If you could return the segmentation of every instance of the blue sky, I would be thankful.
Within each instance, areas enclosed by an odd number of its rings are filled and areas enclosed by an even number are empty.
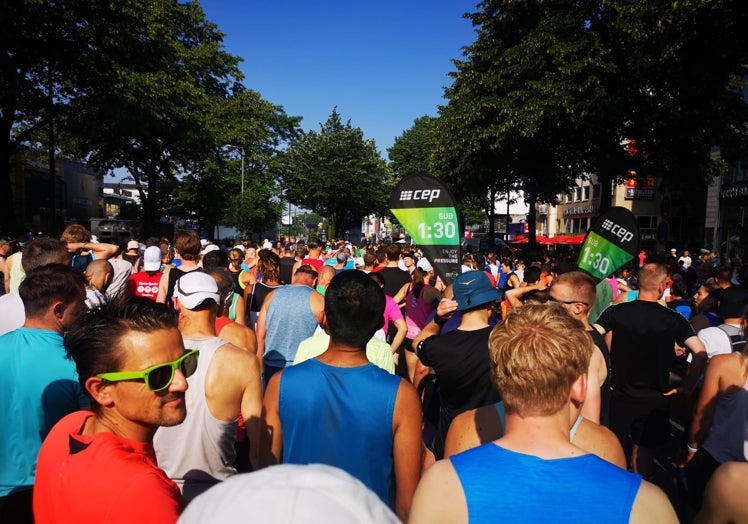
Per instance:
[[[451,60],[462,56],[461,48],[472,43],[475,37],[471,23],[462,17],[462,13],[474,11],[476,2],[472,0],[381,0],[377,1],[297,0],[201,0],[208,19],[216,24],[225,35],[225,47],[231,53],[245,59],[240,67],[245,76],[244,84],[262,95],[266,100],[284,107],[287,114],[303,117],[302,128],[317,130],[336,105],[342,118],[363,131],[365,138],[374,140],[383,157],[396,138],[412,126],[414,119],[425,114],[437,115],[437,105],[443,104],[443,88],[450,83],[449,72],[455,70]]]

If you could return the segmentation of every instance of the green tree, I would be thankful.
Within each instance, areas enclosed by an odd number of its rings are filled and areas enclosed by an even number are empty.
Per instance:
[[[117,20],[112,27],[93,23],[89,34],[99,50],[87,57],[85,68],[76,78],[78,84],[105,87],[90,90],[84,98],[70,101],[71,110],[65,124],[72,130],[68,145],[71,151],[87,156],[89,164],[105,170],[123,167],[128,170],[141,194],[145,230],[156,223],[170,201],[160,191],[160,185],[176,181],[179,174],[195,170],[215,151],[221,127],[215,118],[234,99],[242,102],[245,90],[238,82],[242,78],[237,66],[240,59],[226,52],[222,44],[223,35],[214,24],[206,20],[199,3],[155,0],[137,0],[130,2],[93,2],[89,20]]]
[[[374,212],[385,213],[393,183],[392,177],[373,140],[364,139],[361,129],[352,127],[349,120],[344,125],[335,107],[326,122],[320,126],[320,132],[311,131],[290,146],[283,179],[286,198],[296,205],[307,208],[327,218],[332,226],[331,237],[342,233],[347,225],[359,224],[364,215]]]
[[[555,202],[555,193],[562,191],[576,178],[595,172],[603,185],[601,211],[609,207],[612,185],[633,170],[645,176],[663,176],[665,185],[707,179],[710,147],[742,129],[746,112],[736,80],[745,72],[746,57],[745,32],[739,29],[746,16],[739,1],[700,2],[696,0],[680,2],[573,0],[511,2],[506,0],[485,0],[478,5],[478,11],[468,15],[477,31],[476,42],[465,49],[465,59],[458,62],[453,84],[445,93],[449,103],[439,111],[437,159],[441,173],[470,188],[470,180],[483,191],[496,179],[501,187],[522,189],[533,213],[535,201]],[[628,146],[633,141],[637,145],[635,155]]]
[[[250,90],[245,90],[217,105],[217,111],[210,116],[211,126],[214,126],[217,143],[221,144],[213,157],[183,177],[178,190],[177,202],[186,210],[192,213],[205,228],[211,231],[219,224],[235,227],[247,236],[264,225],[277,222],[280,212],[280,188],[278,184],[280,156],[288,141],[300,135],[300,117],[288,116],[281,106],[275,106],[261,98],[259,94]],[[242,161],[245,170],[242,177]]]
[[[25,215],[18,198],[21,188],[11,185],[11,157],[25,146],[38,144],[43,134],[46,140],[52,132],[50,125],[65,106],[65,101],[80,95],[67,81],[67,73],[77,67],[86,43],[80,32],[75,30],[75,21],[81,13],[80,2],[62,0],[53,2],[27,0],[0,2],[0,18],[3,22],[3,29],[0,33],[0,129],[0,232],[14,235],[19,233],[19,219]]]
[[[433,132],[436,120],[433,116],[425,115],[415,119],[413,126],[407,130],[400,136],[396,138],[392,146],[387,150],[390,161],[390,168],[397,179],[401,179],[406,176],[417,172],[432,173],[431,157],[436,146],[436,142]]]

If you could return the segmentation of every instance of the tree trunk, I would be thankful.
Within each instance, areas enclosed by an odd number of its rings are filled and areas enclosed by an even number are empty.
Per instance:
[[[536,228],[537,212],[536,207],[537,195],[533,192],[529,192],[525,191],[525,197],[529,208],[528,219],[528,244],[536,244]]]
[[[14,196],[11,185],[11,181],[12,169],[10,157],[10,145],[6,134],[3,137],[0,141],[0,234],[15,237],[20,233],[18,220],[15,213]]]

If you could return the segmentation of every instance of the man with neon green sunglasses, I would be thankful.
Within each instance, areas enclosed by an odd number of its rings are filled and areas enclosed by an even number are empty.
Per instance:
[[[80,383],[91,402],[91,411],[79,411],[65,417],[51,430],[40,451],[34,493],[34,518],[40,524],[71,522],[146,522],[175,523],[183,508],[183,499],[178,488],[157,465],[152,438],[159,427],[178,425],[186,418],[185,394],[188,378],[197,369],[198,351],[185,349],[177,324],[177,314],[166,306],[144,298],[119,299],[89,311],[72,326],[65,339],[66,352],[75,362]]]

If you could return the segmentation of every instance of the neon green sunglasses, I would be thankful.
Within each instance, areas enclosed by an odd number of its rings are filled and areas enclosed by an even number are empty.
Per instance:
[[[173,381],[176,369],[179,368],[185,378],[190,376],[196,371],[198,360],[199,350],[194,349],[187,352],[175,361],[156,365],[144,370],[135,372],[115,372],[98,374],[97,377],[111,382],[115,382],[131,380],[143,380],[150,391],[155,392],[161,391],[169,387]]]

